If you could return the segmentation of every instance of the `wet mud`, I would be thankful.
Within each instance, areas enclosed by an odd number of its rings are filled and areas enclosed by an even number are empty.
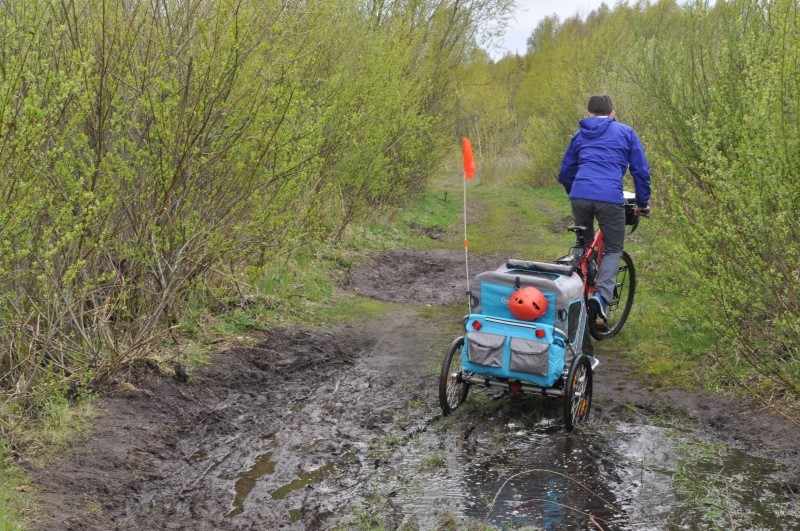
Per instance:
[[[332,329],[275,329],[261,335],[254,346],[223,349],[212,363],[185,381],[152,365],[137,368],[129,385],[103,391],[95,430],[58,461],[31,471],[38,487],[40,508],[35,516],[36,529],[361,529],[379,526],[388,529],[461,529],[486,525],[493,528],[598,529],[731,528],[789,528],[797,525],[800,484],[800,428],[755,404],[740,404],[702,394],[651,388],[633,378],[633,368],[604,345],[595,379],[591,421],[569,435],[563,428],[559,402],[546,397],[504,396],[496,390],[472,389],[466,403],[450,417],[441,417],[436,390],[441,356],[460,328],[445,307],[463,301],[466,283],[462,253],[445,251],[414,252],[395,250],[368,260],[352,271],[342,288],[395,303],[382,318]],[[472,274],[500,266],[499,256],[471,258]]]

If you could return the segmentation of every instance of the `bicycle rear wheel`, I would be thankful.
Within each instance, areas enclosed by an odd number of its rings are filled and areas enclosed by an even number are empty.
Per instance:
[[[600,340],[611,338],[619,332],[627,320],[633,304],[636,285],[636,275],[632,259],[628,253],[623,251],[617,276],[613,299],[609,303],[606,313],[608,319],[607,323],[597,320],[590,319],[590,333],[593,338]]]

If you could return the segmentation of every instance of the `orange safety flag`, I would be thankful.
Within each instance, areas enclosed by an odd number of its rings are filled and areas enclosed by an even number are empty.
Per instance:
[[[465,174],[465,178],[468,180],[473,178],[476,170],[472,148],[470,140],[468,138],[464,137],[462,141],[463,157],[464,170]]]

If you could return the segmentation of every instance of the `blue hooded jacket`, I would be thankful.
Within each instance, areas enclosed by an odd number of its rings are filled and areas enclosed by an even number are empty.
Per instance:
[[[558,178],[571,199],[583,199],[620,204],[624,203],[622,183],[625,172],[629,169],[633,178],[637,205],[644,208],[649,205],[651,181],[648,162],[642,145],[633,129],[611,117],[589,117],[579,121],[580,129],[572,138],[563,159]]]

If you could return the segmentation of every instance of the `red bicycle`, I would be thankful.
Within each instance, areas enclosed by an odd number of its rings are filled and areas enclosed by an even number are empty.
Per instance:
[[[627,252],[623,251],[612,298],[608,303],[605,320],[591,312],[588,319],[590,335],[597,340],[601,340],[613,337],[620,331],[629,316],[634,300],[636,285],[636,274],[633,260]],[[572,225],[566,229],[576,234],[576,242],[571,248],[569,254],[554,260],[559,264],[574,266],[583,280],[585,301],[587,301],[595,294],[597,274],[603,257],[604,247],[602,231],[598,229],[588,247],[584,238],[588,227]],[[626,224],[632,226],[629,234],[633,233],[638,226],[640,215],[647,216],[646,212],[636,215],[635,195],[627,190],[624,194],[626,202]]]

